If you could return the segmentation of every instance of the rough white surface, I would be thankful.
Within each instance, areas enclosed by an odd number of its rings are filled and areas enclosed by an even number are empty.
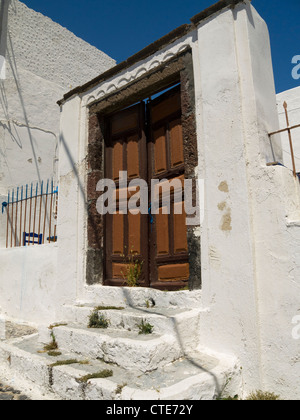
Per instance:
[[[10,1],[7,15],[3,17],[6,25],[1,27],[1,54],[5,55],[6,69],[5,79],[0,81],[0,193],[7,193],[7,188],[19,186],[18,185],[57,176],[57,169],[59,125],[60,113],[56,102],[69,90],[88,81],[113,66],[115,61],[94,47],[77,37],[69,31],[41,14],[30,9],[18,0]],[[9,0],[1,0],[2,3]]]
[[[240,358],[244,377],[244,389],[246,393],[258,388],[270,390],[285,398],[296,397],[294,388],[298,389],[299,373],[294,364],[298,354],[298,345],[291,337],[291,319],[298,309],[299,256],[300,243],[299,231],[295,225],[292,233],[286,222],[291,218],[297,221],[297,208],[299,211],[299,185],[286,168],[267,168],[266,163],[273,158],[268,145],[268,132],[277,131],[278,125],[268,32],[265,24],[252,7],[242,5],[235,9],[234,16],[224,13],[218,17],[219,31],[215,30],[214,21],[204,24],[199,30],[199,43],[202,89],[202,135],[198,136],[205,139],[204,146],[200,145],[200,154],[204,153],[206,189],[206,215],[202,230],[203,297],[204,305],[210,309],[207,319],[201,322],[201,337],[205,344],[220,351],[231,352]],[[215,68],[220,68],[221,73],[209,71],[205,63],[214,56]],[[208,41],[214,37],[214,44]],[[222,148],[218,147],[222,139]]]
[[[83,304],[88,303],[95,306],[119,306],[146,307],[149,302],[153,299],[155,305],[159,306],[161,308],[175,307],[180,308],[197,308],[201,307],[202,301],[202,290],[192,291],[163,292],[155,289],[135,288],[122,287],[122,288],[111,287],[107,286],[103,290],[103,286],[95,285],[95,286],[85,287],[85,294],[81,301],[77,302]]]
[[[4,317],[0,316],[0,340],[5,340],[6,338],[6,321]]]
[[[14,0],[11,4],[9,11],[9,35],[13,41],[13,48],[14,54],[20,67],[33,73],[62,87],[65,92],[87,82],[100,74],[105,70],[113,66],[116,62],[106,54],[76,36],[65,28],[43,15],[30,9],[24,4],[17,0]]]
[[[57,269],[57,257],[58,247],[55,245],[42,245],[44,246],[26,247],[0,250],[0,264],[1,268],[0,277],[0,304],[2,308],[2,313],[17,320],[39,323],[51,323],[56,314],[55,301],[56,301]]]
[[[36,336],[30,336],[23,339],[19,339],[9,343],[0,343],[0,376],[11,385],[21,390],[34,399],[90,400],[211,400],[220,396],[224,397],[232,395],[241,385],[241,372],[236,359],[223,354],[212,354],[206,349],[200,349],[192,355],[191,361],[178,361],[175,365],[169,364],[163,370],[148,374],[142,374],[135,369],[125,370],[114,365],[109,365],[109,370],[112,370],[113,375],[107,379],[91,379],[86,383],[82,383],[78,380],[90,372],[97,372],[104,366],[103,362],[88,360],[90,364],[81,366],[77,364],[58,366],[52,366],[53,359],[37,353]],[[67,355],[62,355],[62,360],[66,360]],[[74,359],[74,353],[68,357]],[[23,349],[17,346],[25,347],[27,351]]]
[[[56,327],[54,333],[57,341],[60,347],[65,351],[80,354],[95,359],[102,359],[108,363],[114,363],[126,369],[135,369],[144,372],[155,370],[165,364],[178,360],[183,353],[175,338],[172,335],[156,336],[145,339],[141,338],[137,334],[121,334],[118,336],[110,331],[105,331],[99,334],[100,331],[79,329],[70,327]]]

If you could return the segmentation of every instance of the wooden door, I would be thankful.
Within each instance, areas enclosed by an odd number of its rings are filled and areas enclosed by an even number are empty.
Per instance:
[[[186,221],[186,215],[184,209],[184,192],[183,188],[185,176],[184,149],[181,119],[181,102],[180,87],[176,87],[148,104],[146,113],[144,102],[117,113],[108,118],[107,125],[108,129],[105,152],[105,177],[114,180],[117,186],[117,210],[115,214],[105,216],[105,284],[119,286],[128,285],[127,278],[128,270],[133,269],[132,264],[142,266],[142,272],[138,282],[138,286],[148,286],[161,289],[175,290],[187,285],[189,278],[189,260]],[[120,171],[128,171],[128,182],[134,179],[142,179],[148,182],[149,196],[149,207],[152,207],[151,199],[152,193],[151,189],[152,179],[167,183],[178,180],[182,188],[171,190],[169,214],[163,214],[168,210],[164,207],[163,196],[158,191],[158,214],[121,214],[122,200],[127,204],[131,193],[123,193],[120,183],[119,175]]]
[[[177,182],[171,190],[169,215],[163,203],[161,190],[159,193],[159,214],[153,216],[150,234],[150,283],[152,287],[171,290],[186,286],[189,279],[189,261],[186,218],[184,207],[184,185],[185,173],[183,136],[181,118],[181,102],[180,87],[177,87],[149,103],[151,136],[148,146],[148,154],[149,180],[154,179],[166,183],[175,181]]]
[[[139,286],[148,286],[148,214],[144,215],[139,212],[132,214],[128,211],[126,215],[122,209],[126,207],[131,195],[135,194],[138,190],[124,193],[119,177],[120,171],[127,171],[128,177],[128,183],[135,179],[142,179],[147,180],[147,149],[144,128],[145,104],[142,103],[112,115],[108,121],[108,132],[105,151],[105,177],[114,181],[117,187],[117,212],[112,215],[108,214],[105,218],[105,250],[106,256],[105,273],[106,285],[127,286],[129,280],[134,281],[132,274],[136,276],[135,280]],[[141,273],[137,276],[136,274],[141,268]]]

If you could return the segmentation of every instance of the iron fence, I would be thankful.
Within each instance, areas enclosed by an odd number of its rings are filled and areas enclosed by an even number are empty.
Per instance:
[[[283,104],[283,106],[285,113],[287,127],[274,132],[269,133],[269,137],[270,139],[275,135],[283,133],[287,133],[288,134],[291,157],[293,172],[294,178],[298,177],[300,181],[300,174],[296,167],[295,157],[294,150],[292,135],[292,130],[298,129],[300,128],[300,124],[295,125],[291,126],[290,123],[289,115],[288,110],[288,105],[286,101]],[[273,162],[268,164],[269,165],[274,165],[279,163],[277,162]]]
[[[15,188],[8,192],[7,201],[2,203],[2,218],[1,228],[2,247],[4,242],[6,248],[40,245],[57,241],[57,224],[58,192],[58,187],[55,187],[53,181],[47,181],[47,183],[37,183]]]

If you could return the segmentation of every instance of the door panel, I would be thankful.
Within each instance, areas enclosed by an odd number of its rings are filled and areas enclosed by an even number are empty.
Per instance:
[[[119,255],[123,254],[124,250],[124,215],[117,212],[113,217],[113,230],[112,234],[113,238],[113,255]]]
[[[131,180],[135,178],[138,178],[140,174],[140,162],[139,141],[139,136],[137,135],[133,135],[135,136],[129,137],[127,145],[127,164],[128,178]]]
[[[171,168],[175,168],[179,165],[183,165],[184,163],[183,140],[182,129],[181,120],[179,119],[174,121],[170,122],[170,140],[171,162]]]
[[[169,215],[165,214],[163,214],[163,208],[159,208],[159,213],[156,217],[157,247],[157,255],[168,255],[170,254],[169,243]]]
[[[113,175],[112,179],[115,181],[119,181],[119,172],[124,170],[123,169],[123,159],[124,149],[123,142],[124,141],[120,140],[116,142],[115,141],[113,148],[113,154],[112,158],[113,168]]]
[[[182,281],[187,281],[189,277],[189,264],[187,263],[185,264],[179,264],[165,265],[159,266],[158,273],[158,280],[161,282],[168,283],[166,282],[178,283]]]
[[[123,210],[128,207],[128,199],[138,191],[130,193],[127,189],[129,181],[139,178],[147,180],[146,149],[146,140],[144,132],[144,117],[145,113],[143,103],[115,114],[108,119],[108,136],[106,144],[105,161],[105,177],[114,180],[117,186],[116,197],[117,210],[115,214],[105,216],[105,285],[126,285],[126,277],[129,265],[133,260],[144,267],[139,282],[141,286],[148,286],[148,241],[144,239],[148,237],[148,215],[141,215],[139,211],[134,214]],[[128,171],[128,182],[126,187],[120,185],[119,171]]]
[[[155,158],[154,163],[155,161],[155,174],[159,174],[167,171],[167,156],[166,137],[165,128],[163,127],[158,130],[154,131],[154,142]]]
[[[177,289],[186,285],[189,279],[189,261],[186,218],[184,207],[184,181],[185,177],[184,162],[184,149],[181,119],[181,105],[180,88],[175,88],[150,103],[150,119],[152,136],[150,144],[148,145],[149,179],[166,180],[162,182],[162,188],[154,192],[157,200],[159,195],[159,214],[153,216],[154,220],[150,243],[150,264],[152,268],[150,274],[150,283],[152,287],[170,289]],[[166,208],[163,201],[163,192],[170,182],[175,186],[170,189],[170,214],[166,214]]]

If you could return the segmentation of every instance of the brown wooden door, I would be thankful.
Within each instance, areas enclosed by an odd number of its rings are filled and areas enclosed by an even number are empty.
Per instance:
[[[189,262],[186,220],[184,209],[184,192],[172,190],[170,206],[170,214],[163,214],[166,209],[159,193],[159,214],[155,215],[145,214],[122,214],[120,211],[122,191],[120,188],[119,171],[128,171],[128,181],[139,178],[147,181],[149,190],[149,207],[152,206],[151,199],[151,179],[171,181],[178,180],[183,183],[185,176],[183,141],[181,118],[181,108],[180,87],[176,87],[148,104],[146,113],[144,102],[112,115],[108,120],[108,131],[105,156],[106,177],[115,181],[117,186],[117,210],[115,214],[105,216],[105,251],[106,255],[105,276],[105,285],[126,285],[126,276],[132,259],[143,265],[143,269],[139,282],[139,286],[149,286],[161,289],[178,289],[187,285],[189,278]],[[130,197],[130,193],[123,195],[126,202]],[[145,114],[148,120],[146,125]]]
[[[150,109],[151,138],[148,144],[148,154],[149,178],[161,181],[165,179],[164,183],[176,180],[177,182],[171,190],[171,196],[169,214],[163,203],[161,189],[159,193],[159,214],[153,216],[153,222],[150,234],[150,283],[152,287],[163,289],[177,289],[186,285],[189,279],[189,260],[186,221],[186,216],[184,208],[184,184],[185,172],[183,140],[181,117],[181,104],[180,87],[177,87],[148,104]],[[178,190],[175,188],[179,185]]]
[[[128,270],[133,270],[142,267],[141,275],[136,279],[140,286],[149,286],[148,273],[148,215],[126,213],[122,212],[122,203],[126,208],[129,197],[137,192],[132,193],[121,191],[119,175],[120,171],[127,171],[128,177],[128,183],[135,179],[142,179],[147,180],[146,141],[144,130],[145,104],[141,103],[111,116],[108,122],[108,132],[105,156],[105,177],[114,181],[117,187],[117,213],[105,217],[105,245],[106,258],[105,273],[106,285],[126,285],[128,278]],[[129,262],[134,262],[133,267]]]

